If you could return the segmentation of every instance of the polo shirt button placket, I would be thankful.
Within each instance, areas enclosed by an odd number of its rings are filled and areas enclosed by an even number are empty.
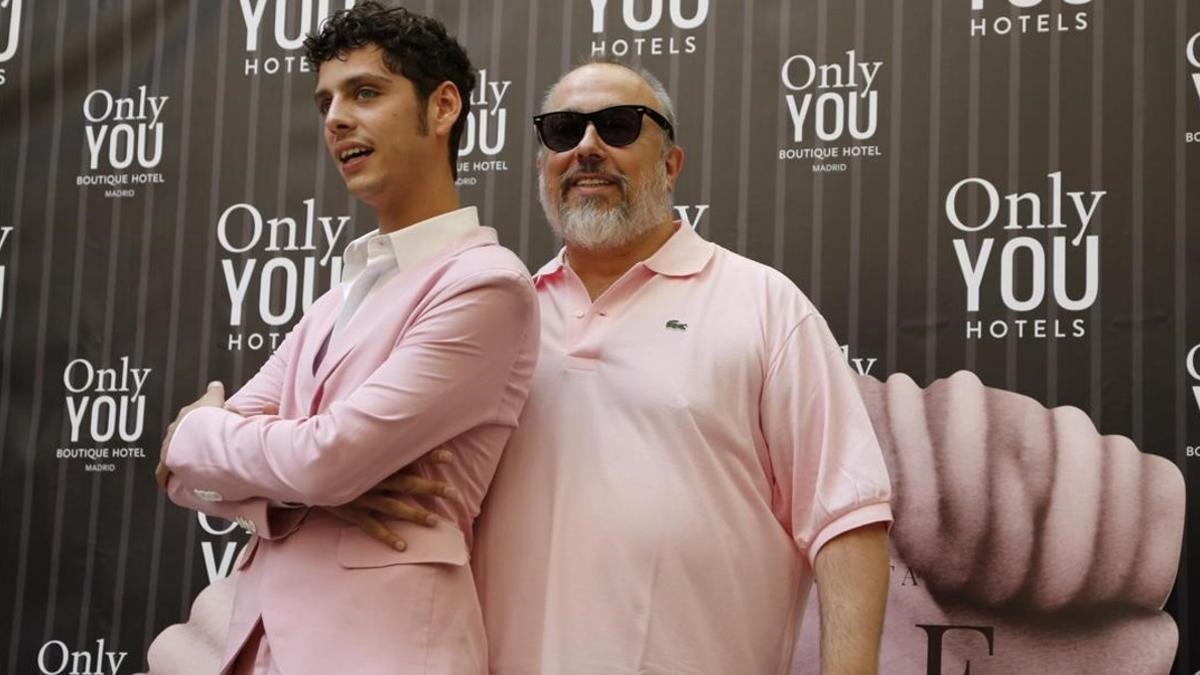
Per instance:
[[[590,346],[597,338],[596,332],[598,328],[595,321],[598,316],[602,316],[594,304],[584,307],[580,307],[570,313],[573,318],[570,322],[568,329],[568,364],[572,370],[579,370],[592,371],[596,366],[596,354],[594,348]]]
[[[574,353],[580,340],[583,339],[587,316],[587,310],[575,302],[576,309],[572,310],[567,310],[567,315],[566,322],[564,326],[565,331],[566,347],[568,356]]]

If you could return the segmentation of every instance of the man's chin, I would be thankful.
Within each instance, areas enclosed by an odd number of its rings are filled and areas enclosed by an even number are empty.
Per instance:
[[[576,248],[595,252],[612,251],[625,248],[645,235],[646,231],[632,231],[623,229],[608,232],[603,235],[567,230],[561,234],[565,242]]]
[[[623,197],[619,191],[581,191],[572,189],[568,191],[561,201],[560,209],[563,206],[573,209],[587,209],[616,208],[622,201]]]
[[[376,208],[377,204],[384,192],[379,181],[371,180],[368,176],[358,175],[347,177],[344,181],[348,192],[358,200],[371,207]]]

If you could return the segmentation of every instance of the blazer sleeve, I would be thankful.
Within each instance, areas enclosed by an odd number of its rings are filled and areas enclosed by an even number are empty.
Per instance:
[[[244,416],[260,414],[268,406],[280,407],[286,372],[286,364],[290,362],[292,350],[297,349],[295,338],[307,317],[306,315],[271,354],[261,368],[232,396],[227,399],[225,408]]]
[[[386,360],[348,396],[331,404],[324,413],[307,418],[288,420],[263,415],[244,417],[215,407],[196,410],[178,426],[165,463],[187,485],[218,492],[225,501],[256,497],[319,506],[345,504],[430,450],[475,427],[499,421],[515,425],[516,419],[497,420],[499,410],[516,411],[520,406],[502,406],[506,396],[526,396],[527,387],[509,387],[522,354],[535,354],[539,330],[535,292],[529,278],[510,270],[491,270],[471,275],[446,288],[401,337]],[[532,371],[532,356],[519,367]]]
[[[186,484],[176,475],[171,475],[168,480],[167,493],[172,502],[179,506],[231,521],[245,520],[250,523],[254,534],[267,539],[283,538],[296,529],[308,510],[284,505],[259,497],[233,501],[212,501],[213,493]],[[258,415],[268,406],[279,408],[286,368],[291,350],[295,348],[294,329],[273,352],[257,373],[226,401],[226,409],[243,416]]]

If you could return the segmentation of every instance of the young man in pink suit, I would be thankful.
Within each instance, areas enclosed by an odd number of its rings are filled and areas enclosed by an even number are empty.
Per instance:
[[[474,208],[458,209],[453,166],[475,76],[465,53],[438,21],[365,2],[335,16],[306,43],[307,57],[318,73],[315,103],[323,119],[324,140],[350,191],[376,211],[379,228],[347,246],[343,282],[320,298],[255,376],[226,402],[219,382],[179,414],[166,433],[157,478],[174,502],[238,522],[255,534],[241,560],[222,673],[485,673],[486,641],[468,559],[474,518],[525,400],[536,357],[539,332],[535,293],[526,270],[512,253],[498,245],[495,231],[479,226]],[[337,509],[407,466],[406,475],[395,483],[451,484],[452,497],[421,504],[435,515],[426,523],[388,522],[397,545],[384,548]],[[416,505],[376,494],[376,508],[400,516],[415,514]],[[453,464],[412,464],[424,454],[443,445],[456,453]]]

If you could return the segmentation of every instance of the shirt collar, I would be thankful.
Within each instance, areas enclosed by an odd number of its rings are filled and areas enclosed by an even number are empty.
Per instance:
[[[390,255],[395,258],[398,271],[403,271],[431,257],[468,233],[479,227],[476,207],[469,206],[432,217],[388,234],[382,234],[376,229],[357,238],[348,244],[343,255],[344,270],[342,277],[342,282],[353,282],[371,261]]]
[[[654,272],[663,276],[684,277],[696,274],[703,270],[712,256],[716,245],[705,240],[690,226],[676,221],[676,231],[652,256],[644,261],[645,265]]]
[[[549,261],[542,266],[538,271],[533,274],[533,279],[535,286],[544,278],[552,277],[562,270],[565,260],[565,246]]]
[[[673,277],[687,277],[698,273],[703,270],[712,256],[716,245],[705,240],[689,226],[676,221],[676,232],[652,255],[641,263],[656,274]],[[542,278],[549,278],[560,272],[565,264],[565,248],[561,248],[557,255],[540,268],[533,277],[536,285]]]

